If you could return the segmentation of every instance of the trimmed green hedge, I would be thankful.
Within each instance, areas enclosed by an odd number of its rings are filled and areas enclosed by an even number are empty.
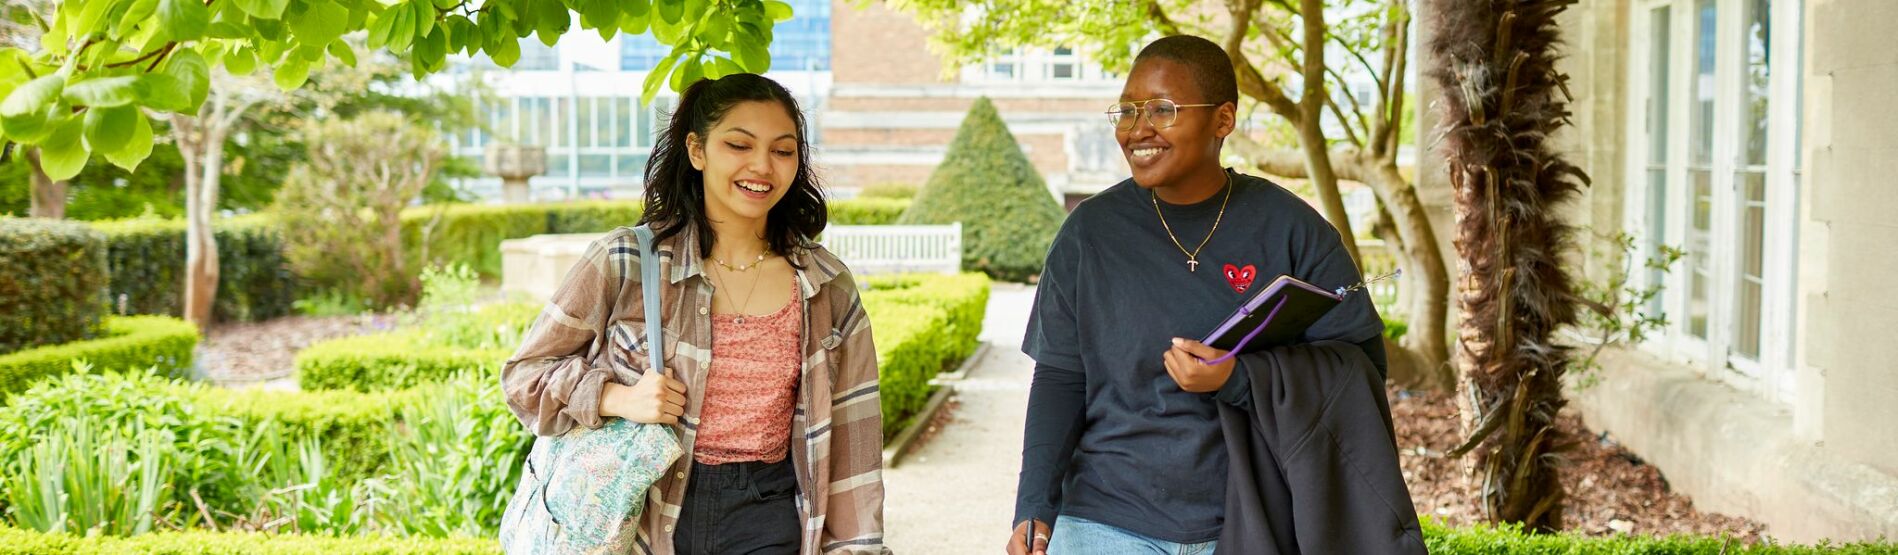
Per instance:
[[[0,354],[35,346],[66,343],[94,337],[101,331],[101,321],[106,312],[103,293],[108,279],[105,237],[82,224],[40,219],[0,218],[0,305],[8,308],[0,313]]]
[[[643,212],[643,203],[638,201],[585,201],[581,202],[508,205],[457,205],[416,207],[405,210],[402,217],[404,238],[410,254],[417,262],[448,263],[466,263],[483,276],[499,276],[501,269],[500,241],[549,233],[597,233],[635,224]],[[885,225],[893,223],[909,205],[903,200],[866,199],[830,202],[830,223],[837,225]],[[433,222],[425,245],[421,230]]]
[[[1784,546],[1772,544],[1746,545],[1739,541],[1716,537],[1692,536],[1675,536],[1660,538],[1644,536],[1622,536],[1594,538],[1570,534],[1525,534],[1516,528],[1506,527],[1499,528],[1481,525],[1465,528],[1447,528],[1433,521],[1425,521],[1423,525],[1426,546],[1431,553],[1441,555],[1588,555],[1603,554],[1626,555],[1798,555],[1822,553],[1861,554],[1898,554],[1898,545],[1887,543],[1822,544],[1810,546]]]
[[[298,297],[298,281],[285,259],[277,226],[265,215],[250,215],[218,221],[212,228],[219,254],[219,285],[213,305],[213,319],[220,321],[261,321],[293,313],[292,304]],[[108,301],[114,311],[119,311],[122,302],[124,314],[181,315],[186,254],[186,221],[179,219],[134,219],[98,222],[91,225],[107,236],[111,282]]]
[[[967,358],[976,348],[989,294],[989,280],[981,274],[964,274],[956,276],[935,276],[921,275],[871,278],[865,281],[871,289],[863,293],[864,306],[872,325],[879,363],[879,391],[886,439],[898,433],[914,419],[936,388],[928,383],[941,372]]]
[[[197,530],[148,534],[129,538],[102,537],[86,538],[63,534],[51,534],[13,528],[0,528],[0,555],[123,554],[197,554],[350,555],[361,554],[408,555],[497,554],[501,552],[498,543],[492,538],[446,538],[442,539],[385,537],[365,537],[355,538],[294,534],[236,533],[219,533]]]
[[[295,534],[217,533],[202,531],[161,532],[128,538],[85,538],[62,534],[49,534],[11,528],[0,528],[0,555],[29,554],[204,554],[339,555],[364,554],[492,554],[501,552],[493,539],[459,537],[439,539],[380,537],[345,538]],[[1426,522],[1423,532],[1430,552],[1439,555],[1795,555],[1826,553],[1857,555],[1898,553],[1898,545],[1866,543],[1806,546],[1746,545],[1710,537],[1653,538],[1636,536],[1589,538],[1571,535],[1527,535],[1517,531],[1482,527],[1453,529]]]
[[[182,320],[161,316],[105,317],[105,333],[100,338],[56,345],[49,345],[8,354],[0,355],[0,394],[8,394],[25,390],[42,378],[71,372],[74,359],[83,359],[100,368],[155,368],[162,374],[180,376],[186,374],[192,365],[193,351],[200,338],[196,327]]]
[[[442,381],[464,370],[477,369],[496,375],[500,363],[505,361],[519,345],[520,337],[540,313],[541,304],[504,302],[487,305],[471,312],[432,314],[426,320],[412,323],[418,328],[389,333],[338,338],[314,344],[298,354],[296,362],[300,387],[306,390],[338,390],[377,391],[398,389]]]
[[[941,164],[937,166],[907,212],[897,222],[904,224],[941,224],[962,222],[962,268],[971,271],[981,271],[999,280],[1026,281],[1040,273],[1050,244],[1066,216],[988,98],[977,99],[962,123]]]
[[[383,334],[347,337],[322,342],[308,347],[296,356],[299,385],[306,390],[339,390],[374,391],[403,388],[440,381],[462,370],[496,365],[510,356],[513,351],[498,349],[474,349],[433,344],[425,332],[406,331]]]

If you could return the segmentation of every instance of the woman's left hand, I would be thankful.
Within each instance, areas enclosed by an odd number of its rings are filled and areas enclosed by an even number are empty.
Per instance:
[[[1225,384],[1235,367],[1236,359],[1229,359],[1222,363],[1212,365],[1204,364],[1201,360],[1211,360],[1224,356],[1226,352],[1189,339],[1173,338],[1173,347],[1164,353],[1163,358],[1168,373],[1184,391],[1196,393],[1206,393],[1215,391]]]

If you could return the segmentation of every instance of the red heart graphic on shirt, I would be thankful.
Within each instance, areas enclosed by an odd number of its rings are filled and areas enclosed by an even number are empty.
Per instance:
[[[1223,268],[1225,277],[1236,292],[1243,293],[1252,285],[1256,277],[1256,268],[1252,265],[1247,265],[1243,267],[1238,267],[1232,264],[1225,264]]]

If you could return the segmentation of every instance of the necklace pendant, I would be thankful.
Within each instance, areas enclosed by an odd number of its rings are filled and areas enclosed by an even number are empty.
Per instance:
[[[734,319],[735,323],[740,325],[744,324],[746,318],[742,317],[738,317]]]
[[[1189,259],[1187,262],[1190,272],[1196,272],[1197,264],[1198,264],[1197,260]]]

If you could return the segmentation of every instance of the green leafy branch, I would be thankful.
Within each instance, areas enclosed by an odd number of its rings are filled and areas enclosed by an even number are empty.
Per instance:
[[[50,5],[50,18],[30,13],[40,33],[36,51],[20,46],[0,47],[0,148],[12,143],[40,148],[44,171],[53,179],[71,178],[96,154],[129,171],[150,155],[153,140],[148,112],[195,115],[207,96],[214,69],[244,76],[264,69],[281,90],[297,89],[331,60],[354,67],[358,55],[343,35],[365,32],[366,46],[404,56],[417,77],[445,70],[450,55],[485,55],[504,68],[521,59],[520,40],[532,34],[549,47],[570,30],[577,12],[580,28],[609,39],[618,34],[649,34],[673,50],[646,79],[641,101],[649,102],[663,84],[677,91],[698,78],[769,70],[773,25],[792,16],[790,5],[778,0],[64,0]]]

